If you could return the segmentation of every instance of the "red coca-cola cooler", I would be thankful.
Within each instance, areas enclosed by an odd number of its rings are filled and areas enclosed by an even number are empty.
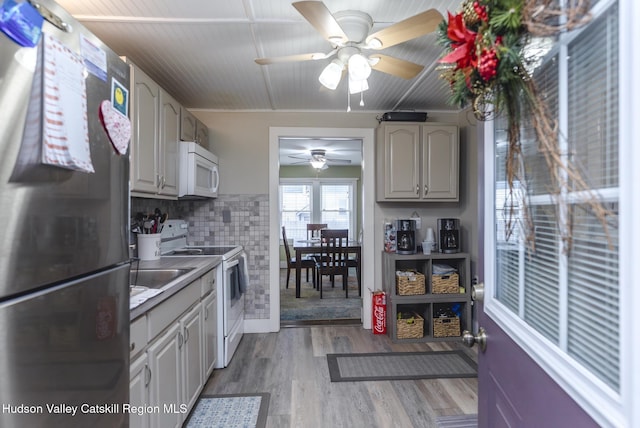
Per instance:
[[[387,328],[386,315],[387,311],[386,304],[386,293],[382,291],[374,291],[372,299],[372,328],[374,334],[387,334]]]

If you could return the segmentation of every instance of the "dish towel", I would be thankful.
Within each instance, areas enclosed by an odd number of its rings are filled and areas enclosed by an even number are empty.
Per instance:
[[[249,280],[248,267],[248,262],[246,253],[243,251],[241,254],[239,262],[239,290],[241,294],[247,291],[248,284]]]

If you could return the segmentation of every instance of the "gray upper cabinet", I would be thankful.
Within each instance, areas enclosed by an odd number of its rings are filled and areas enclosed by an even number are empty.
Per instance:
[[[132,94],[131,98],[132,108],[131,114],[133,131],[130,155],[130,175],[132,192],[153,193],[157,192],[156,172],[158,167],[158,135],[160,114],[159,109],[159,86],[148,76],[139,69],[131,66]]]
[[[378,129],[376,154],[377,158],[377,181],[376,192],[378,201],[454,202],[459,200],[459,139],[457,126],[444,124],[384,123]]]
[[[133,196],[139,196],[169,199],[177,199],[178,189],[178,169],[177,146],[179,138],[180,124],[180,105],[165,91],[147,75],[132,64],[131,70],[133,91],[132,98],[132,122],[133,132],[131,146],[130,168],[131,192]]]
[[[196,137],[195,141],[200,145],[208,149],[209,147],[209,129],[201,121],[197,120],[196,123]]]
[[[181,112],[181,117],[180,140],[185,141],[194,141],[198,144],[208,149],[209,143],[209,131],[207,127],[191,113],[186,108],[182,107]]]
[[[161,165],[158,193],[162,195],[166,195],[170,197],[177,197],[178,193],[178,182],[179,178],[178,173],[178,147],[180,128],[180,104],[161,88],[160,93],[161,119],[160,123],[159,144],[159,164]]]
[[[194,115],[189,112],[186,108],[182,107],[181,110],[181,118],[180,139],[183,141],[196,141],[196,122],[197,120]]]

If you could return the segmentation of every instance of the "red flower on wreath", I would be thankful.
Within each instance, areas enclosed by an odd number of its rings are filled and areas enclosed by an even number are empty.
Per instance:
[[[456,69],[464,69],[466,74],[471,72],[465,69],[477,67],[477,58],[475,44],[477,34],[466,27],[461,13],[454,16],[448,11],[448,24],[447,33],[448,37],[451,41],[452,52],[442,58],[439,62],[448,63],[456,63]]]

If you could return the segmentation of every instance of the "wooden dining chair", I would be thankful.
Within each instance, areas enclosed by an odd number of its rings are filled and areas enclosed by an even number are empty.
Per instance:
[[[348,267],[346,261],[346,255],[344,251],[348,241],[348,229],[325,229],[321,230],[320,251],[320,257],[316,261],[316,284],[319,289],[321,299],[323,294],[322,279],[323,275],[330,275],[332,287],[335,287],[335,275],[342,275],[343,287],[345,291],[345,297],[348,298]]]
[[[323,229],[327,229],[329,225],[325,224],[320,224],[308,223],[307,226],[307,239],[310,240],[314,238],[320,238],[320,231]]]
[[[320,239],[320,231],[328,228],[328,224],[324,223],[307,223],[307,240]],[[320,253],[309,254],[309,258],[313,259],[316,263],[320,258]],[[314,280],[314,288],[318,285]]]
[[[291,252],[288,243],[285,227],[283,225],[282,232],[283,240],[287,264],[287,272],[286,283],[285,288],[288,288],[290,277],[291,270],[295,268],[296,262],[296,258],[291,256]],[[315,268],[316,264],[314,259],[305,258],[301,258],[301,264],[302,268],[306,269],[306,277],[307,283],[309,280],[309,270],[312,269],[312,278],[315,289]]]

